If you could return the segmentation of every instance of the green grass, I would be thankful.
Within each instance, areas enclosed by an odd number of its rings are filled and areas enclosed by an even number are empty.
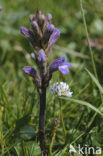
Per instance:
[[[46,126],[47,146],[50,151],[50,156],[73,156],[69,152],[69,147],[71,143],[77,150],[78,143],[82,146],[86,145],[96,147],[103,147],[103,102],[102,98],[103,94],[103,48],[99,47],[103,45],[103,16],[102,14],[103,4],[102,0],[98,1],[94,0],[93,3],[91,0],[85,1],[80,6],[80,1],[70,0],[64,0],[60,1],[48,0],[43,1],[37,0],[20,0],[16,1],[12,0],[7,1],[5,0],[1,0],[0,5],[4,7],[4,10],[0,14],[0,156],[40,156],[41,154],[37,137],[39,116],[39,105],[38,94],[35,87],[32,82],[32,79],[22,73],[22,68],[26,65],[34,66],[34,60],[29,56],[33,51],[32,47],[24,37],[20,33],[19,28],[22,26],[30,27],[28,18],[30,13],[35,13],[36,8],[40,8],[45,13],[49,12],[53,14],[53,22],[61,31],[61,36],[53,50],[50,58],[49,63],[55,58],[63,56],[67,56],[67,61],[71,62],[72,66],[68,75],[64,76],[57,72],[53,74],[52,83],[59,81],[63,81],[68,84],[73,92],[73,97],[70,99],[62,97],[58,99],[58,98],[52,95],[48,87],[47,94]],[[95,39],[95,47],[91,47],[89,38]],[[103,155],[103,151],[101,155]]]

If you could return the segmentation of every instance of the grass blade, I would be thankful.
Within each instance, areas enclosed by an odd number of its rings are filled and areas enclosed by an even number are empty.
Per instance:
[[[95,107],[91,104],[85,101],[75,99],[63,97],[60,97],[60,99],[68,100],[75,103],[86,106],[90,108],[94,111],[98,113],[103,117],[103,114]]]
[[[102,94],[103,94],[103,88],[100,84],[99,82],[91,72],[87,69],[86,70],[87,72],[91,78],[97,86]]]

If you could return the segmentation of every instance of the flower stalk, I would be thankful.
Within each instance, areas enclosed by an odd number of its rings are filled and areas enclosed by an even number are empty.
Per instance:
[[[34,57],[38,70],[37,70],[33,67],[27,66],[23,68],[23,72],[26,74],[27,74],[33,78],[33,83],[36,85],[39,96],[40,103],[39,120],[39,138],[40,146],[42,153],[43,156],[47,156],[48,154],[48,152],[46,148],[46,139],[45,129],[46,109],[46,92],[48,85],[49,87],[49,82],[51,79],[54,72],[58,70],[63,74],[68,74],[69,70],[68,68],[71,67],[71,64],[67,62],[65,62],[66,60],[65,56],[57,59],[52,62],[48,67],[47,64],[47,63],[49,59],[52,48],[60,36],[60,32],[52,23],[51,25],[52,16],[51,14],[47,14],[46,16],[39,10],[37,8],[36,15],[30,15],[30,21],[32,30],[26,29],[28,28],[22,27],[20,28],[21,32],[30,42],[34,50]]]
[[[46,88],[42,88],[42,92],[43,93],[39,94],[40,98],[40,105],[39,120],[39,137],[40,141],[39,139],[40,143],[40,147],[43,152],[43,155],[46,155],[47,151],[46,150],[45,143],[46,145],[46,141],[45,126],[45,121],[46,115],[45,117],[46,109]]]

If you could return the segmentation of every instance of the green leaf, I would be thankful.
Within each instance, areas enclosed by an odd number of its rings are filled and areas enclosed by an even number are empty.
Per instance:
[[[27,125],[31,117],[31,114],[28,114],[24,116],[16,121],[16,125],[15,132],[19,131],[18,130],[24,126],[25,126],[26,123]]]
[[[86,70],[90,76],[91,78],[97,86],[102,94],[103,94],[103,88],[100,84],[99,82],[91,72],[87,69]]]
[[[91,104],[85,101],[75,99],[63,97],[60,97],[60,99],[68,100],[75,103],[86,106],[90,108],[94,111],[98,113],[103,117],[103,114],[95,107]]]
[[[35,138],[36,134],[35,132],[35,128],[34,127],[29,125],[26,125],[20,129],[19,133],[21,138],[25,140],[29,140]]]

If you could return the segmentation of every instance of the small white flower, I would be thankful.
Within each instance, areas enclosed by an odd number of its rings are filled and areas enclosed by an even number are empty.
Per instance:
[[[66,96],[70,98],[71,96],[72,98],[72,93],[74,92],[71,92],[69,87],[68,84],[67,84],[63,82],[57,82],[52,85],[50,83],[50,89],[52,92],[52,93],[57,95],[58,96]]]

